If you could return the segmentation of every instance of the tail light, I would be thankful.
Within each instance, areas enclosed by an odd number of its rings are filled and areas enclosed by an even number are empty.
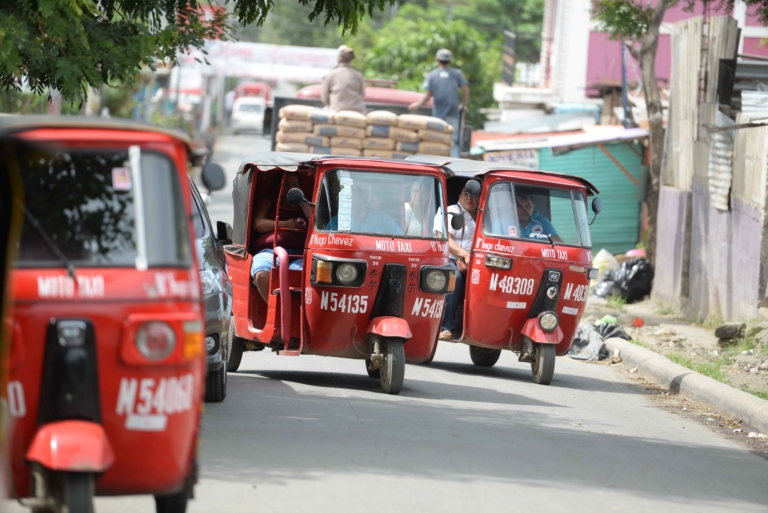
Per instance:
[[[204,335],[202,323],[198,321],[185,321],[183,324],[184,337],[183,350],[183,355],[185,359],[193,359],[202,355],[204,351]]]
[[[151,360],[162,360],[171,354],[176,346],[176,336],[174,330],[169,324],[159,321],[150,321],[142,324],[136,332],[135,343],[136,347],[141,355]]]

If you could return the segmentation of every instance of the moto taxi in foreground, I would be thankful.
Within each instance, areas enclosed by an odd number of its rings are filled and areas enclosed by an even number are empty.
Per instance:
[[[444,204],[446,171],[438,165],[376,159],[333,157],[284,153],[263,153],[244,161],[236,177],[233,192],[235,215],[231,244],[224,246],[234,291],[235,336],[228,369],[237,370],[243,350],[261,350],[268,346],[281,355],[309,354],[365,360],[369,376],[380,379],[383,391],[395,395],[403,386],[405,363],[426,361],[434,355],[445,296],[453,290],[456,274],[448,264],[448,246],[444,227],[446,220]],[[462,223],[459,216],[449,222]]]
[[[463,322],[463,331],[458,339],[469,346],[471,360],[478,366],[491,367],[497,362],[503,349],[518,353],[520,362],[530,362],[535,383],[549,384],[554,377],[555,357],[565,355],[569,350],[586,303],[590,279],[595,277],[597,270],[591,268],[592,252],[586,198],[599,192],[590,182],[579,177],[523,168],[510,168],[484,162],[455,159],[444,166],[454,174],[448,180],[449,205],[455,203],[460,191],[467,191],[477,198],[476,226],[467,263],[463,309],[456,314]],[[441,160],[418,154],[408,159],[418,162],[434,162]],[[601,210],[600,198],[594,198],[591,206],[596,216]]]
[[[3,117],[0,121],[3,165],[16,167],[24,183],[23,223],[16,266],[11,275],[12,316],[3,320],[12,332],[9,381],[5,395],[11,420],[10,437],[11,493],[36,511],[92,512],[94,495],[155,494],[157,511],[183,513],[196,478],[196,445],[205,377],[204,326],[199,279],[192,241],[190,192],[186,174],[191,154],[188,139],[171,131],[131,123],[66,117],[51,118]]]

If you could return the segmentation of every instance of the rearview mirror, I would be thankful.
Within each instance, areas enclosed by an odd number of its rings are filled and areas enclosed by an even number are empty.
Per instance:
[[[227,244],[232,242],[233,229],[230,224],[221,221],[217,221],[217,235],[216,237],[218,242]]]
[[[602,206],[601,199],[598,197],[594,197],[591,206],[592,210],[595,214],[592,220],[589,224],[591,225],[595,220],[597,216],[602,210]]]
[[[213,163],[208,163],[203,167],[202,174],[202,182],[209,192],[224,189],[226,178],[223,168],[219,164]]]
[[[481,183],[477,180],[473,179],[468,181],[467,181],[464,187],[465,191],[477,197],[479,197],[481,189]]]
[[[306,201],[304,194],[302,190],[298,188],[293,188],[288,191],[286,198],[288,203],[292,206],[299,206],[302,202]]]
[[[455,230],[459,230],[463,228],[465,224],[465,220],[463,214],[459,213],[448,213],[452,215],[451,220],[451,227]]]

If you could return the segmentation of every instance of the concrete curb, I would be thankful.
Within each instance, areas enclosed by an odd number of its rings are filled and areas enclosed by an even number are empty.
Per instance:
[[[637,365],[639,370],[664,386],[668,387],[671,392],[678,393],[707,404],[742,421],[748,426],[756,429],[763,433],[768,433],[768,401],[729,386],[672,362],[664,356],[621,339],[611,338],[604,341],[611,355],[617,348],[624,362],[631,366]]]

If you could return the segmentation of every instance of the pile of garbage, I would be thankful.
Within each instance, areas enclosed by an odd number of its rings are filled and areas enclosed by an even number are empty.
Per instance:
[[[453,127],[443,120],[428,116],[408,114],[397,115],[387,111],[374,111],[365,115],[357,112],[347,111],[336,112],[303,105],[288,105],[279,110],[280,120],[276,137],[276,151],[293,152],[403,159],[415,153],[450,156]]]
[[[609,357],[604,341],[610,338],[620,338],[628,341],[632,339],[621,326],[617,324],[617,320],[611,316],[606,316],[594,324],[586,323],[580,324],[578,328],[571,348],[567,355],[571,358],[580,360],[593,361],[603,360]]]
[[[654,276],[654,271],[649,261],[644,258],[645,254],[644,250],[634,250],[626,254],[621,265],[611,253],[603,249],[593,258],[593,265],[599,269],[598,278],[593,284],[592,295],[600,298],[621,297],[628,303],[633,303],[641,300],[651,293],[652,283]]]

